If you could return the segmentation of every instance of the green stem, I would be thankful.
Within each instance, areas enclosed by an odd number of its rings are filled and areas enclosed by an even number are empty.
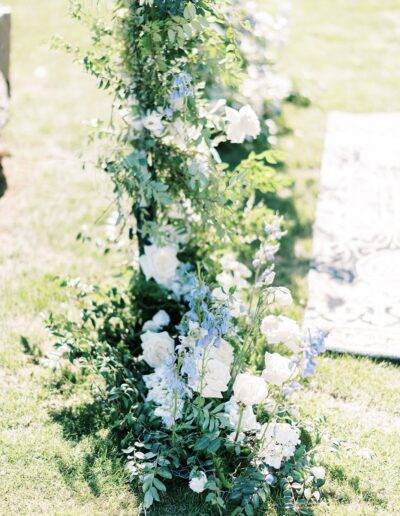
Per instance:
[[[245,407],[244,406],[240,406],[239,413],[239,417],[237,429],[234,441],[236,443],[238,439],[239,436],[242,423],[244,410]]]

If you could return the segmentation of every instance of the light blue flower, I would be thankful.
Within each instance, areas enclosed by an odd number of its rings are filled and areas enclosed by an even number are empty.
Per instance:
[[[327,334],[323,330],[318,330],[313,333],[309,332],[303,340],[303,344],[304,348],[303,354],[305,359],[304,367],[301,375],[305,378],[310,376],[315,373],[317,364],[315,358],[316,357],[325,351],[325,341]]]
[[[181,99],[187,97],[191,96],[193,93],[192,87],[191,89],[192,76],[186,72],[181,72],[175,76],[173,84],[173,91],[171,97],[172,103],[176,102]]]

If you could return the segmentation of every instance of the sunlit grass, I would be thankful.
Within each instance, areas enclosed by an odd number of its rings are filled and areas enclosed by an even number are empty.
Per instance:
[[[293,283],[297,299],[307,299],[307,264],[311,251],[311,225],[314,218],[327,115],[329,111],[374,112],[400,110],[400,5],[394,0],[300,0],[293,3],[290,38],[281,63],[282,70],[291,76],[297,86],[312,99],[312,106],[308,109],[286,108],[286,118],[295,133],[282,142],[287,154],[289,170],[295,181],[293,218],[290,222],[290,232],[286,247],[290,251],[282,256],[283,275]],[[390,515],[400,513],[399,479],[400,445],[398,437],[400,430],[399,404],[400,394],[400,372],[398,364],[348,356],[331,354],[321,359],[318,373],[299,397],[305,414],[326,418],[323,428],[342,442],[339,453],[329,453],[322,459],[329,471],[323,503],[316,510],[317,514],[336,515]]]

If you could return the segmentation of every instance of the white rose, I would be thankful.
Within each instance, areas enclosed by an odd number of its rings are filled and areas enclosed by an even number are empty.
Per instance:
[[[275,278],[275,272],[272,270],[267,270],[262,274],[261,279],[261,283],[264,285],[271,285],[273,282]]]
[[[154,136],[160,136],[163,130],[162,118],[161,114],[155,111],[154,111],[150,113],[143,119],[143,126],[151,132],[152,132]]]
[[[296,447],[300,440],[300,431],[296,428],[287,423],[279,423],[274,422],[263,424],[258,435],[259,439],[262,440],[259,455],[269,465],[277,469],[280,469],[282,461],[291,457],[295,452]]]
[[[266,398],[268,394],[267,386],[263,378],[246,373],[241,373],[236,378],[233,388],[234,396],[237,401],[242,403],[247,406],[262,403]]]
[[[236,260],[235,256],[231,253],[227,253],[220,259],[220,263],[223,268],[230,271],[239,273],[243,277],[247,278],[251,277],[252,273],[249,268],[237,260]]]
[[[154,323],[160,328],[166,326],[170,323],[170,318],[168,314],[165,310],[160,310],[154,315],[153,319]]]
[[[195,385],[191,385],[195,391],[200,392],[204,398],[222,398],[222,393],[227,390],[230,379],[230,368],[233,361],[233,350],[231,345],[222,338],[221,343],[217,348],[212,342],[204,349],[202,354],[197,360],[197,367],[199,374],[200,380],[196,381]]]
[[[260,424],[257,421],[256,416],[253,411],[252,407],[249,405],[243,410],[241,423],[240,430],[243,432],[257,430],[260,428]],[[234,398],[231,398],[231,400],[225,404],[225,412],[228,412],[230,422],[233,428],[237,429],[240,417],[240,407]]]
[[[273,287],[268,290],[268,302],[272,303],[273,302],[280,306],[290,306],[292,303],[292,296],[290,290],[285,287]]]
[[[232,364],[234,356],[233,349],[231,345],[225,339],[221,339],[219,346],[211,345],[208,346],[208,351],[206,355],[206,360],[212,359],[220,361],[229,366]]]
[[[201,135],[201,127],[186,123],[180,118],[173,122],[168,125],[168,134],[162,139],[168,144],[173,144],[180,149],[185,150],[189,146],[193,144]]]
[[[279,316],[269,315],[262,320],[261,327],[261,331],[267,339],[269,344],[274,344],[283,343],[289,347],[293,351],[298,351],[299,346],[301,339],[301,334],[299,326],[294,320],[284,316]]]
[[[230,107],[226,107],[226,117],[228,122],[227,133],[227,138],[233,143],[242,143],[247,135],[254,138],[260,133],[260,124],[256,114],[250,105],[245,105],[238,111]]]
[[[324,479],[325,477],[326,472],[324,467],[321,467],[317,466],[312,468],[311,467],[311,472],[316,479]]]
[[[189,486],[191,490],[197,493],[200,493],[204,491],[206,483],[207,483],[207,477],[205,473],[201,472],[198,477],[194,477],[189,481]]]
[[[265,368],[262,374],[264,380],[274,385],[280,386],[294,376],[295,373],[294,368],[290,367],[291,363],[290,359],[281,355],[277,353],[269,354],[271,353],[265,353]]]
[[[230,312],[233,317],[240,317],[246,313],[246,308],[238,296],[228,295],[224,291],[221,287],[216,287],[212,292],[212,297],[216,300],[220,302],[224,302],[228,305]]]
[[[148,246],[145,246],[145,253],[139,257],[139,262],[146,279],[154,278],[156,282],[168,288],[171,286],[176,275],[176,271],[180,263],[177,257],[178,249],[174,246],[159,247],[155,245]]]
[[[229,299],[229,295],[225,293],[221,287],[216,287],[218,288],[214,288],[212,292],[212,297],[216,300],[220,302],[227,302]]]
[[[154,315],[152,319],[144,323],[143,327],[143,331],[149,330],[153,331],[157,331],[163,327],[167,326],[170,322],[170,318],[166,311],[164,310],[160,310]]]
[[[143,356],[144,359],[150,366],[155,368],[164,364],[167,358],[174,353],[174,341],[167,332],[156,333],[151,331],[146,331],[141,337],[142,342]]]
[[[306,488],[304,491],[304,497],[308,500],[310,500],[312,496],[312,492],[311,488]]]
[[[230,368],[223,363],[217,360],[208,360],[204,368],[202,384],[200,381],[196,390],[201,393],[204,398],[223,398],[222,393],[227,390],[230,378]]]

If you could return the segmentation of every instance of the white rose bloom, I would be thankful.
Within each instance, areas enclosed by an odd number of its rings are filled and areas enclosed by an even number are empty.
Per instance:
[[[263,280],[264,284],[269,285],[271,285],[273,282],[275,278],[275,273],[273,270],[269,270],[264,273],[263,276]]]
[[[153,401],[157,406],[154,411],[154,415],[161,417],[165,426],[169,428],[174,424],[174,422],[182,417],[184,405],[184,401],[182,398],[178,397],[176,391],[171,390],[166,379],[166,368],[161,366],[156,368],[153,374],[142,376],[148,390],[146,401]]]
[[[177,269],[180,263],[177,257],[178,249],[174,246],[159,247],[155,245],[148,246],[145,246],[145,250],[144,254],[140,256],[139,261],[140,265],[147,280],[153,278],[158,283],[168,288],[170,288],[175,278]]]
[[[157,326],[161,328],[162,327],[167,326],[170,322],[170,318],[168,314],[165,310],[160,310],[154,315],[153,320]]]
[[[217,280],[223,289],[227,292],[232,287],[236,287],[237,290],[245,289],[249,287],[248,281],[245,279],[250,277],[252,273],[245,265],[236,260],[236,259],[232,253],[226,253],[220,260],[221,265],[224,269],[223,272],[217,275]]]
[[[295,452],[296,447],[300,440],[300,431],[296,428],[287,423],[267,423],[262,426],[258,436],[262,440],[261,447],[259,454],[262,459],[269,465],[277,469],[280,469],[283,460],[291,457]]]
[[[245,265],[238,261],[236,259],[232,253],[227,253],[220,259],[220,263],[223,268],[234,272],[238,272],[242,276],[247,278],[251,276],[252,272]]]
[[[241,373],[237,376],[233,387],[234,397],[237,401],[242,403],[247,406],[261,403],[266,400],[268,393],[268,388],[263,378],[246,373]]]
[[[162,118],[161,114],[155,111],[154,111],[150,113],[141,121],[143,122],[143,126],[148,130],[155,136],[160,136],[163,130]]]
[[[267,339],[269,344],[275,344],[282,343],[288,346],[293,351],[298,351],[301,340],[301,334],[299,326],[294,320],[284,316],[279,316],[269,315],[262,320],[261,327],[261,331]]]
[[[211,344],[207,347],[209,348],[206,356],[207,360],[212,359],[220,361],[224,363],[225,365],[230,366],[233,361],[234,355],[232,346],[225,339],[221,339],[219,347]]]
[[[237,290],[242,290],[248,288],[249,284],[247,280],[237,271],[230,272],[223,272],[217,275],[216,279],[221,286],[228,292],[232,287],[236,287]]]
[[[168,125],[168,134],[162,139],[168,144],[173,144],[183,151],[196,142],[201,135],[201,127],[186,123],[180,118],[173,122]]]
[[[229,295],[225,293],[221,287],[216,287],[218,288],[214,288],[212,292],[212,297],[216,300],[222,302],[227,302],[229,299]]]
[[[198,476],[191,479],[189,483],[189,486],[191,490],[197,493],[201,493],[205,490],[205,486],[207,482],[207,477],[205,473],[201,472]]]
[[[238,111],[230,107],[226,107],[226,117],[228,122],[227,133],[227,138],[233,143],[242,143],[247,136],[254,138],[259,134],[261,130],[259,121],[254,111],[250,105],[245,105]]]
[[[311,467],[311,472],[316,479],[324,479],[325,477],[326,472],[324,467],[321,467],[317,466],[312,468]]]
[[[243,412],[241,424],[240,428],[241,432],[252,431],[260,429],[261,425],[257,422],[256,417],[251,406],[246,406]],[[228,412],[230,422],[233,428],[237,429],[239,421],[240,415],[240,407],[234,398],[231,398],[231,400],[225,404],[225,412]]]
[[[227,390],[230,379],[230,368],[233,361],[233,350],[231,345],[223,339],[221,339],[220,347],[215,347],[212,342],[204,349],[201,355],[196,362],[200,378],[195,381],[188,380],[189,385],[197,392],[201,392],[202,396],[206,398],[222,398],[222,393]]]
[[[291,363],[290,359],[281,355],[277,353],[269,354],[271,353],[265,353],[265,368],[262,374],[262,376],[266,382],[270,383],[279,387],[288,380],[295,375],[295,369],[290,367]]]
[[[174,353],[174,341],[167,332],[156,333],[151,331],[146,331],[141,337],[142,342],[143,356],[144,359],[150,366],[155,368],[164,364],[167,358]]]
[[[235,278],[232,274],[227,272],[224,272],[219,274],[215,277],[218,282],[223,288],[225,290],[229,291],[232,287],[236,286]]]
[[[291,293],[289,289],[285,287],[271,287],[268,291],[268,302],[270,303],[274,302],[280,306],[290,306],[292,303],[292,297]]]
[[[158,331],[162,328],[166,326],[170,323],[170,318],[166,311],[164,310],[160,310],[154,315],[152,319],[144,323],[143,327],[143,331],[149,330],[154,331]]]
[[[204,369],[203,386],[201,389],[201,382],[196,390],[201,393],[204,398],[223,398],[222,393],[227,390],[230,377],[230,369],[224,364],[216,360],[208,360]]]
[[[224,302],[228,305],[230,312],[233,317],[240,317],[246,313],[246,308],[238,296],[231,296],[225,293],[221,287],[216,287],[212,292],[212,297],[216,300],[220,302]]]
[[[237,435],[237,432],[235,431],[227,435],[228,440],[233,443],[243,443],[246,437],[245,433],[241,432]]]

